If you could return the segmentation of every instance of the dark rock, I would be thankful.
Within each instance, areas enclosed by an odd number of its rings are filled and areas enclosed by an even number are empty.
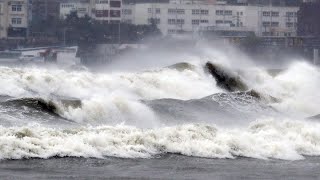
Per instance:
[[[82,106],[82,104],[81,100],[75,99],[61,99],[53,101],[51,100],[47,100],[40,98],[19,98],[15,99],[9,99],[2,103],[3,105],[10,106],[22,107],[23,106],[31,108],[39,111],[46,112],[50,114],[56,115],[60,116],[58,110],[59,112],[60,106],[67,107],[78,108]]]
[[[272,96],[265,94],[259,92],[255,90],[250,90],[247,84],[244,83],[240,76],[236,74],[221,66],[214,64],[210,62],[207,62],[205,66],[206,70],[214,77],[219,87],[228,91],[229,92],[237,92],[241,93],[252,96],[252,97],[269,102],[275,103],[280,102],[280,100]]]
[[[310,117],[306,118],[308,119],[313,120],[320,120],[320,114]]]
[[[247,91],[249,90],[248,86],[244,83],[238,75],[233,74],[227,70],[227,69],[217,65],[210,62],[207,62],[205,66],[205,68],[215,79],[219,87],[226,90],[230,92],[241,91]]]
[[[182,63],[178,63],[167,67],[167,68],[179,70],[178,71],[190,70],[194,70],[196,67],[193,65],[189,63],[185,62],[180,62]]]

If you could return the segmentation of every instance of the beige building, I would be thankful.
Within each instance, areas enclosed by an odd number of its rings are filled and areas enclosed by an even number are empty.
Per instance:
[[[82,17],[86,15],[87,15],[96,20],[101,21],[115,23],[120,22],[121,20],[122,0],[68,0],[68,1],[60,3],[60,16],[62,19],[72,12],[77,12],[78,16]]]
[[[296,36],[297,26],[297,13],[300,7],[286,7],[264,6],[237,5],[217,4],[185,4],[163,3],[141,3],[137,4],[124,4],[122,12],[122,20],[125,22],[135,24],[137,25],[150,24],[152,21],[156,23],[163,35],[169,35],[185,33],[196,34],[204,30],[217,31],[248,32],[253,32],[258,36],[275,36],[279,37],[292,36]]]
[[[3,39],[10,38],[16,39],[27,38],[29,19],[29,7],[28,0],[0,0],[0,38]]]

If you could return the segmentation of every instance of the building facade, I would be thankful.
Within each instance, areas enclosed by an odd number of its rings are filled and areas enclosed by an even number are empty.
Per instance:
[[[261,6],[238,5],[216,4],[187,4],[157,3],[140,3],[142,4],[124,5],[122,11],[122,20],[125,22],[139,25],[140,24],[145,24],[156,23],[163,35],[185,33],[195,33],[204,29],[232,31],[248,31],[253,32],[258,36],[296,36],[297,28],[297,14],[299,7]]]
[[[67,1],[60,3],[60,18],[63,19],[67,17],[71,12],[77,12],[78,16],[81,17],[85,16],[86,15],[91,15],[90,6],[90,0],[70,0],[68,1]]]
[[[1,39],[5,39],[9,38],[16,39],[26,38],[28,34],[28,27],[30,19],[30,15],[29,10],[30,9],[28,0],[1,0],[0,3],[0,37]]]
[[[253,32],[258,36],[276,36],[281,37],[297,35],[297,13],[300,7],[292,6],[251,5],[243,2],[247,1],[237,1],[238,5],[228,4],[227,1],[215,0],[214,1],[202,0],[197,2],[184,0],[184,3],[177,2],[165,3],[150,3],[122,4],[122,0],[70,0],[60,4],[60,14],[61,18],[65,18],[70,12],[75,11],[81,16],[87,15],[96,20],[111,23],[119,23],[120,21],[131,24],[140,25],[155,23],[161,31],[163,35],[186,33],[197,33],[200,31],[207,30],[243,32]]]
[[[60,17],[62,18],[66,18],[66,15],[71,14],[69,13],[73,11],[78,13],[78,16],[82,17],[86,15],[87,15],[96,20],[105,22],[114,23],[120,23],[121,21],[122,0],[72,0],[70,1],[64,2],[60,4]]]

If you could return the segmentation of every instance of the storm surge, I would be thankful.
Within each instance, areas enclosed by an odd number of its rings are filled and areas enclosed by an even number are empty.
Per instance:
[[[168,153],[211,158],[228,158],[247,157],[265,159],[272,158],[288,160],[303,159],[304,155],[320,155],[320,137],[318,120],[320,97],[318,91],[320,83],[320,69],[305,62],[296,62],[275,75],[266,69],[257,67],[237,68],[207,59],[203,61],[193,61],[133,72],[106,72],[72,71],[32,67],[24,68],[0,67],[0,159],[44,158],[57,157],[86,157],[103,158],[109,156],[125,158],[152,158]]]

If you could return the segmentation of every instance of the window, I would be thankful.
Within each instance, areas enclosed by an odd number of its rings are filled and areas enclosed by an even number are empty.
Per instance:
[[[271,12],[271,16],[274,17],[279,17],[279,12]]]
[[[221,20],[216,20],[216,24],[223,24],[223,21]]]
[[[224,15],[232,15],[232,11],[230,10],[226,10],[225,12],[224,10]]]
[[[286,37],[287,36],[290,37],[291,35],[291,33],[284,33]]]
[[[148,13],[152,13],[152,8],[148,8]]]
[[[185,23],[184,19],[168,19],[168,24],[180,24],[181,25]]]
[[[185,10],[183,9],[168,9],[168,14],[185,14]]]
[[[11,22],[13,23],[11,24],[21,24],[22,23],[22,19],[20,18],[12,18]]]
[[[168,14],[175,14],[175,9],[168,9]]]
[[[176,24],[184,24],[184,19],[176,19]]]
[[[200,9],[192,9],[192,14],[195,15],[195,14],[208,15],[209,13],[209,11],[208,10]]]
[[[223,10],[216,10],[216,15],[223,15]]]
[[[175,19],[168,19],[168,24],[175,24]]]
[[[22,5],[12,5],[12,11],[18,11],[18,12],[22,11]]]
[[[270,16],[270,12],[268,11],[263,11],[262,15],[265,16]]]
[[[208,23],[210,21],[206,20],[202,20],[199,22],[204,23]]]
[[[271,27],[269,26],[274,27],[279,27],[279,22],[263,22],[263,26],[266,27]]]
[[[160,14],[161,12],[160,8],[156,8],[156,12],[155,10],[156,14]]]
[[[209,13],[209,11],[207,10],[202,10],[200,11],[201,15],[208,15]]]
[[[270,22],[262,22],[263,27],[269,27],[270,26]]]
[[[108,10],[95,10],[95,16],[98,17],[108,17],[108,13],[109,15]]]
[[[155,23],[156,24],[160,24],[160,19],[158,18],[148,18],[148,23],[150,24]]]
[[[183,9],[178,9],[176,10],[177,14],[185,14],[185,10]]]
[[[279,22],[272,22],[271,25],[273,27],[279,27]]]
[[[294,26],[294,23],[292,22],[287,22],[286,25],[286,27],[290,28]]]
[[[193,19],[192,21],[192,25],[199,25],[200,21],[199,19]]]
[[[296,16],[296,12],[286,12],[286,17],[295,17]]]
[[[121,14],[120,10],[110,10],[110,17],[120,17],[121,15]]]
[[[198,14],[200,14],[200,10],[198,9],[192,9],[192,13],[193,15]]]
[[[110,1],[110,7],[116,7],[120,8],[121,6],[121,1]]]
[[[108,0],[96,0],[96,4],[108,4]]]

